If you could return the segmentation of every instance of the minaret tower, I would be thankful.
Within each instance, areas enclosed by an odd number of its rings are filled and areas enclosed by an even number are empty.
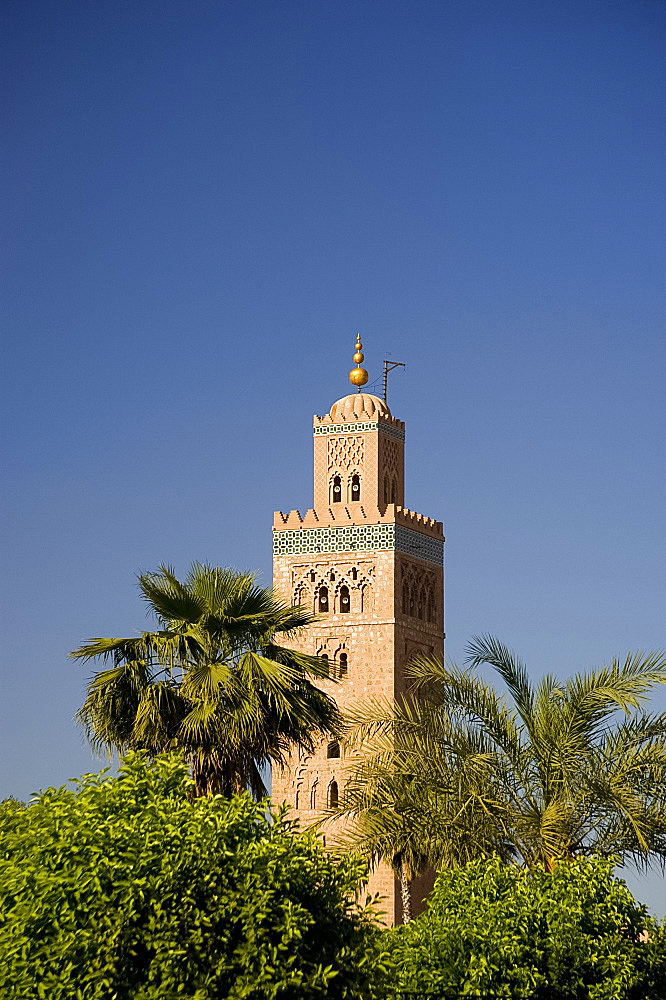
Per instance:
[[[405,691],[404,666],[418,653],[442,657],[444,637],[443,596],[443,523],[404,508],[404,423],[393,417],[384,399],[361,391],[368,379],[359,337],[349,378],[358,391],[339,399],[323,417],[314,415],[314,505],[303,517],[296,509],[287,514],[275,512],[273,525],[274,589],[284,600],[312,608],[318,619],[290,643],[293,647],[328,659],[333,682],[321,682],[342,708],[372,698],[393,698]],[[296,810],[304,826],[316,818],[320,810],[336,803],[343,793],[345,762],[338,742],[326,743],[313,756],[294,756],[285,768],[273,768],[272,793],[274,803],[285,801]],[[401,916],[400,894],[390,869],[382,865],[372,874],[369,891],[383,893],[389,922],[398,922]],[[415,885],[414,902],[418,913],[419,891]]]

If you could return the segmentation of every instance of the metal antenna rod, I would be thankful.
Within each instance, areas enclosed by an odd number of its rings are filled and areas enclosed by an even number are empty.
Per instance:
[[[405,367],[405,363],[390,361],[384,358],[383,365],[383,398],[384,402],[387,402],[388,372],[399,366]]]

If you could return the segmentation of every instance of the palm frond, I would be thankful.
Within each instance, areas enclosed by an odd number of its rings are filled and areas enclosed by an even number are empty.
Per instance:
[[[161,622],[168,625],[177,625],[187,623],[197,623],[205,612],[205,605],[184,585],[177,579],[172,568],[166,565],[161,565],[158,572],[138,574],[139,589],[143,598],[149,606],[149,612],[154,613]]]
[[[533,694],[529,681],[525,664],[497,639],[489,635],[473,637],[467,647],[467,655],[466,662],[473,667],[477,667],[485,663],[494,667],[506,683],[521,718],[525,721],[531,716],[533,709]]]

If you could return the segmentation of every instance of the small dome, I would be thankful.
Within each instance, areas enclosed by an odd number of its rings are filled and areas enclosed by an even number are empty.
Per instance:
[[[334,423],[350,421],[376,420],[381,417],[391,418],[391,413],[386,403],[375,395],[364,393],[355,393],[344,397],[334,403],[330,410],[330,417]]]

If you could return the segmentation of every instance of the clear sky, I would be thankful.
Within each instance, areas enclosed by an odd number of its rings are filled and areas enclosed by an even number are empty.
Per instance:
[[[20,796],[98,767],[73,721],[89,673],[65,655],[90,636],[130,634],[146,626],[134,574],[169,561],[183,574],[193,559],[257,570],[270,583],[272,511],[311,505],[311,417],[345,394],[354,338],[360,331],[372,380],[389,354],[407,366],[391,375],[389,404],[407,424],[407,505],[445,521],[447,540],[447,654],[460,661],[473,633],[492,632],[525,657],[534,675],[592,667],[630,650],[664,648],[666,609],[664,413],[666,213],[666,5],[660,0],[455,0],[296,2],[136,0],[9,0],[2,7],[4,121],[3,406],[5,483],[0,795]],[[666,912],[665,882],[650,876],[631,885],[658,912]],[[653,705],[666,710],[666,690]]]

